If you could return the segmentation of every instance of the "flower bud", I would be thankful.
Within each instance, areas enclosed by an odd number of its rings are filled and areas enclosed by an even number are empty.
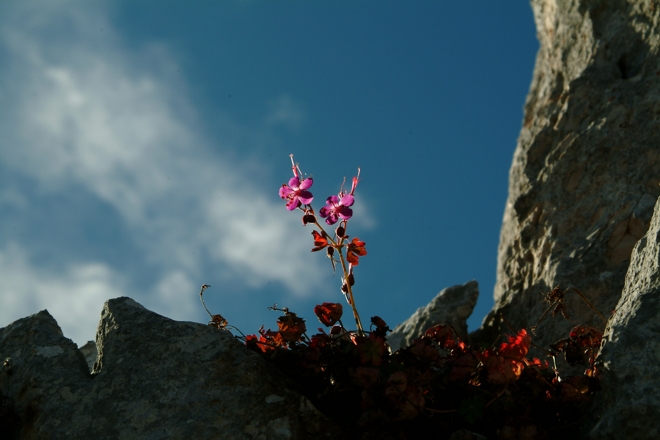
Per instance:
[[[338,325],[331,327],[330,334],[332,335],[336,335],[341,334],[342,330],[342,327]]]
[[[302,222],[304,226],[305,225],[309,223],[316,223],[316,220],[314,215],[310,214],[304,214],[302,218]]]

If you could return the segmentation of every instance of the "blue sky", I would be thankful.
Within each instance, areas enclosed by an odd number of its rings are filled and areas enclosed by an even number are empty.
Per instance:
[[[292,152],[303,171],[314,176],[315,209],[360,167],[362,172],[348,233],[365,241],[369,253],[355,270],[355,300],[364,321],[377,314],[393,327],[433,298],[442,288],[476,279],[482,293],[469,327],[476,328],[492,305],[500,224],[506,199],[508,172],[522,119],[522,111],[538,46],[531,9],[526,2],[373,1],[347,2],[200,1],[191,6],[181,1],[123,1],[110,2],[14,1],[0,3],[0,279],[0,327],[45,308],[59,321],[65,335],[80,344],[93,338],[104,300],[128,295],[152,310],[174,319],[206,322],[208,318],[198,299],[199,285],[212,285],[204,296],[210,309],[247,333],[274,326],[277,314],[265,309],[276,302],[306,318],[311,331],[320,325],[311,311],[320,302],[343,302],[339,280],[322,254],[311,254],[311,226],[302,227],[299,214],[287,212],[277,190],[291,175],[289,156]]]

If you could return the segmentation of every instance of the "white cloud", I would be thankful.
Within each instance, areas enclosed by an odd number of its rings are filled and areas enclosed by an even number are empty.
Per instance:
[[[280,124],[286,126],[295,131],[300,128],[304,120],[304,113],[301,109],[301,106],[297,103],[288,95],[283,95],[269,103],[270,111],[266,118],[266,123],[268,126],[272,126]]]
[[[7,323],[35,313],[46,308],[55,318],[62,329],[65,336],[73,339],[76,343],[81,344],[94,339],[103,304],[107,299],[122,296],[122,288],[125,284],[125,280],[106,265],[101,263],[73,264],[69,265],[63,270],[56,270],[35,267],[31,262],[28,252],[16,243],[12,243],[0,251],[0,316],[0,322]]]
[[[0,50],[7,54],[0,72],[0,95],[3,99],[0,122],[4,140],[0,142],[0,160],[8,171],[37,182],[42,193],[54,195],[83,190],[111,206],[124,220],[145,261],[160,268],[161,278],[148,294],[174,305],[179,291],[190,290],[203,258],[209,255],[213,262],[230,268],[226,275],[246,279],[251,287],[277,281],[301,296],[317,285],[323,259],[309,260],[309,238],[303,241],[299,223],[284,210],[272,188],[257,188],[246,179],[240,165],[211,148],[223,140],[208,139],[200,130],[193,103],[187,98],[185,79],[176,76],[176,61],[163,46],[152,44],[135,53],[126,49],[99,7],[90,7],[30,9],[16,5],[13,11],[0,18]],[[96,322],[102,301],[137,283],[133,280],[120,278],[107,263],[68,264],[62,274],[30,264],[27,251],[19,247],[21,258],[12,262],[8,250],[1,256],[17,270],[2,269],[2,321],[35,309],[26,307],[23,284],[34,277],[40,277],[38,292],[29,295],[29,304],[69,313],[61,327],[89,324],[80,316],[90,314]],[[302,114],[288,97],[276,103],[268,123],[301,124]],[[4,203],[23,203],[27,195],[3,193]],[[189,306],[172,305],[170,309],[186,314]]]

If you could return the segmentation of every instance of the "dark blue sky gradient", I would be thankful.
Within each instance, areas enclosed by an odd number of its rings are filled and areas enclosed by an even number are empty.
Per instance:
[[[524,2],[206,2],[203,8],[192,8],[179,2],[125,2],[114,9],[114,23],[129,43],[138,46],[155,40],[163,42],[180,57],[183,73],[211,133],[224,128],[213,123],[226,115],[246,126],[256,126],[268,111],[266,102],[286,93],[305,111],[299,128],[281,128],[277,135],[234,153],[253,155],[282,169],[275,175],[256,177],[274,189],[288,178],[288,153],[294,153],[304,172],[314,174],[317,210],[326,196],[319,188],[336,191],[344,175],[350,177],[360,165],[363,178],[357,194],[368,197],[378,227],[359,234],[367,243],[369,254],[357,270],[356,301],[366,315],[380,314],[392,324],[402,321],[444,287],[478,279],[482,297],[469,325],[474,330],[491,306],[500,226],[506,196],[508,171],[522,119],[522,110],[538,45],[530,6]],[[261,296],[279,302],[277,288]],[[301,315],[311,315],[311,310],[299,310]],[[340,283],[328,275],[328,283]]]
[[[0,95],[41,108],[40,96],[27,89],[14,93],[13,78],[47,78],[29,87],[42,91],[53,112],[43,114],[44,128],[64,110],[83,135],[64,137],[47,152],[81,154],[76,163],[96,165],[109,160],[129,182],[138,181],[131,163],[113,160],[131,151],[142,161],[141,151],[162,151],[163,158],[146,171],[154,175],[207,161],[226,161],[209,166],[204,182],[209,182],[208,170],[231,166],[255,194],[264,195],[285,213],[277,188],[291,177],[289,154],[294,153],[303,171],[314,176],[315,209],[361,166],[362,176],[348,233],[365,241],[368,252],[355,270],[355,299],[364,321],[377,314],[393,327],[431,300],[443,288],[477,279],[482,296],[468,326],[474,330],[491,308],[500,228],[507,193],[508,173],[521,124],[538,45],[531,8],[525,1],[358,1],[224,1],[122,0],[103,4],[61,3],[73,14],[44,12],[44,19],[15,41],[0,33]],[[87,172],[58,175],[63,187],[43,190],[54,181],[19,160],[12,140],[33,139],[11,125],[0,148],[0,184],[26,200],[22,208],[6,208],[0,221],[0,260],[13,243],[26,254],[24,274],[48,273],[52,283],[76,265],[97,264],[107,272],[90,272],[89,280],[100,279],[95,299],[118,290],[153,309],[160,283],[179,279],[189,308],[181,307],[182,315],[204,323],[208,319],[202,308],[191,318],[189,285],[211,284],[206,305],[246,333],[255,333],[261,324],[274,328],[277,315],[265,309],[276,302],[306,318],[311,332],[318,326],[311,310],[319,302],[343,302],[339,278],[328,265],[322,279],[304,297],[290,292],[280,281],[258,282],[228,274],[231,251],[217,254],[194,241],[204,235],[213,244],[227,238],[200,227],[200,235],[186,233],[197,226],[203,205],[224,207],[217,188],[228,188],[219,176],[207,199],[188,197],[195,186],[195,175],[166,176],[187,187],[161,204],[159,189],[135,189],[140,204],[151,210],[133,222],[118,200],[105,197]],[[104,88],[125,83],[140,93],[142,83],[165,87],[168,97],[160,101],[145,91],[155,116],[144,113],[146,130],[180,121],[197,145],[163,145],[162,150],[139,140],[142,124],[108,148],[103,136],[117,134],[121,115],[140,104],[123,95],[118,100]],[[45,59],[21,57],[18,42],[33,39]],[[36,165],[41,154],[29,141],[23,148]],[[60,286],[85,285],[85,276],[71,276]],[[160,240],[174,245],[171,258],[152,242]],[[5,295],[25,295],[22,278]],[[44,6],[37,1],[25,7],[27,18]],[[16,59],[25,60],[25,72],[11,73]],[[312,244],[311,226],[295,230]],[[35,310],[48,306],[45,294],[35,299]],[[198,271],[183,267],[178,258],[201,265]],[[149,235],[160,230],[173,232],[174,239]],[[90,121],[101,127],[97,134],[84,131]],[[99,176],[114,189],[115,174]],[[61,41],[72,50],[50,53]],[[179,168],[170,159],[189,153]],[[300,213],[290,213],[291,224],[300,225]],[[324,261],[323,255],[309,254],[308,262]],[[163,301],[179,301],[177,295],[162,294]],[[10,113],[11,104],[4,110],[19,122],[22,114]],[[20,315],[6,312],[3,319],[17,319]],[[186,276],[167,278],[180,269]],[[35,132],[27,119],[25,133]]]

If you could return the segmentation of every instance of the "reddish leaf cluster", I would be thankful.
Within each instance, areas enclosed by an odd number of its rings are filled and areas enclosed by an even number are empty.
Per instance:
[[[359,257],[362,256],[367,255],[367,252],[365,248],[365,242],[361,241],[357,238],[353,238],[353,240],[348,244],[347,255],[347,260],[351,265],[356,266],[359,264]]]
[[[263,325],[259,332],[259,338],[255,335],[249,335],[245,337],[245,342],[248,347],[265,353],[269,353],[279,348],[287,349],[290,343],[295,343],[301,340],[302,336],[306,331],[306,327],[304,319],[297,317],[295,313],[289,312],[288,309],[280,309],[272,308],[276,310],[283,310],[286,314],[279,317],[277,323],[278,327],[278,331],[264,330]]]
[[[517,438],[533,432],[539,438],[550,430],[554,433],[570,432],[584,412],[597,386],[594,371],[584,376],[559,379],[558,373],[538,358],[528,358],[532,338],[524,328],[495,347],[476,350],[462,340],[451,325],[438,325],[429,329],[409,346],[392,353],[387,344],[388,325],[378,316],[371,318],[372,331],[362,335],[345,329],[340,323],[342,306],[335,303],[324,303],[315,307],[315,314],[324,325],[333,326],[328,334],[319,328],[320,333],[307,338],[300,332],[302,320],[288,311],[278,320],[279,332],[260,331],[260,337],[248,336],[247,345],[263,353],[301,386],[301,390],[320,410],[348,429],[371,433],[403,430],[408,434],[418,431],[428,433],[435,429],[450,433],[453,429],[466,428],[487,436],[505,438],[508,433]],[[594,350],[601,335],[598,330],[590,327],[576,327],[556,350],[566,353],[576,349],[582,356],[574,361],[592,365]],[[298,332],[286,332],[293,327]]]
[[[219,314],[216,314],[211,316],[211,321],[209,321],[208,325],[211,326],[215,327],[219,329],[224,329],[228,324],[227,320]]]
[[[531,339],[524,328],[515,336],[509,336],[509,342],[501,344],[499,350],[489,349],[477,354],[477,358],[482,362],[486,373],[486,377],[488,381],[494,384],[507,384],[515,382],[521,375],[525,364],[525,357],[529,349]]]
[[[573,328],[570,333],[568,338],[561,339],[550,346],[551,349],[558,353],[563,353],[566,361],[572,366],[580,364],[589,366],[588,375],[595,375],[595,369],[594,365],[596,356],[600,347],[603,335],[602,331],[593,327],[580,325]]]
[[[314,247],[311,252],[315,252],[323,249],[329,245],[327,236],[324,232],[320,233],[314,230],[312,233],[314,241]]]
[[[333,326],[341,317],[343,312],[343,308],[341,304],[337,303],[328,303],[326,302],[321,305],[317,305],[314,309],[314,312],[318,318],[324,325],[329,326]]]

